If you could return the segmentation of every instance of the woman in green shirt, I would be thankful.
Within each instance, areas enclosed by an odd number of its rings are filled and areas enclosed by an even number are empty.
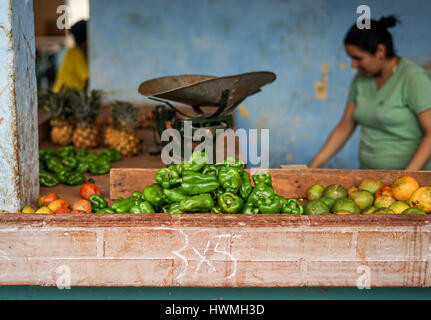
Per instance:
[[[352,81],[344,113],[341,120],[331,133],[323,147],[309,164],[311,168],[320,167],[330,159],[345,143],[350,137],[359,123],[361,127],[361,135],[359,153],[360,169],[394,169],[417,170],[431,170],[431,76],[426,70],[412,62],[395,54],[391,35],[386,29],[394,26],[398,22],[395,17],[391,16],[377,21],[371,19],[371,29],[358,29],[356,24],[351,27],[344,40],[345,50],[352,60],[352,67],[359,71]]]

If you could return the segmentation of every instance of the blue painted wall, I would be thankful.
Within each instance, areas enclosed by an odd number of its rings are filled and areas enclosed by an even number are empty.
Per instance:
[[[90,53],[91,87],[108,90],[111,98],[127,99],[142,103],[147,99],[136,92],[141,81],[168,75],[191,74],[206,74],[222,76],[259,70],[268,70],[276,73],[277,81],[263,88],[262,92],[247,98],[245,103],[248,113],[236,111],[239,128],[270,128],[270,167],[278,167],[282,164],[299,163],[308,163],[324,143],[328,135],[343,114],[348,88],[353,75],[348,58],[344,51],[342,43],[345,32],[357,19],[356,9],[364,1],[328,0],[174,0],[143,1],[127,0],[91,0]],[[404,24],[392,29],[396,46],[401,55],[425,65],[431,62],[431,43],[429,39],[431,2],[426,0],[380,0],[365,2],[370,6],[372,18],[378,18],[382,15],[398,14]],[[358,168],[357,154],[359,135],[359,129],[340,152],[328,163],[326,167],[347,168]],[[316,99],[315,86],[323,77],[325,70],[327,79],[326,99]]]

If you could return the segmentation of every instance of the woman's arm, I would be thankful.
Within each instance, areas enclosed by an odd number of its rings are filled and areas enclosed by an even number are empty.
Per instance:
[[[424,133],[424,136],[416,151],[414,155],[405,169],[408,170],[421,170],[427,163],[431,157],[431,109],[427,109],[427,110],[420,113],[417,116],[419,123]]]
[[[341,120],[338,124],[333,130],[322,148],[310,163],[308,166],[311,168],[316,168],[320,167],[326,163],[347,141],[350,137],[356,127],[357,124],[353,116],[353,112],[355,108],[355,103],[348,102]]]

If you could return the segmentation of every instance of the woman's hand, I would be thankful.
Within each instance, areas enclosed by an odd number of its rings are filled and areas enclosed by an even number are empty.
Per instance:
[[[431,109],[426,109],[428,110],[422,112],[417,115],[418,120],[424,134],[424,136],[415,153],[410,162],[404,170],[420,170],[427,164],[431,157]]]
[[[311,168],[316,168],[320,167],[324,164],[347,142],[351,135],[354,131],[357,125],[356,121],[354,119],[353,114],[356,104],[349,102],[346,105],[344,113],[339,123],[333,130],[322,148],[308,166]]]

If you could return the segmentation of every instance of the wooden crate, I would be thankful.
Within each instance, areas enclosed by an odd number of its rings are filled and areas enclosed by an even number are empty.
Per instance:
[[[431,215],[339,215],[301,216],[280,214],[274,215],[159,214],[65,215],[0,214],[0,285],[97,286],[189,286],[212,287],[265,287],[320,286],[387,287],[398,286],[431,287],[431,278],[429,264],[431,257],[430,231]],[[318,182],[325,185],[340,183],[347,187],[358,184],[365,177],[379,178],[388,185],[397,176],[409,173],[422,185],[431,185],[431,174],[423,172],[308,169],[300,168],[296,170],[276,169],[270,170],[276,192],[289,197],[303,197],[308,186]],[[127,195],[153,182],[156,169],[119,169],[111,170],[111,198]]]

